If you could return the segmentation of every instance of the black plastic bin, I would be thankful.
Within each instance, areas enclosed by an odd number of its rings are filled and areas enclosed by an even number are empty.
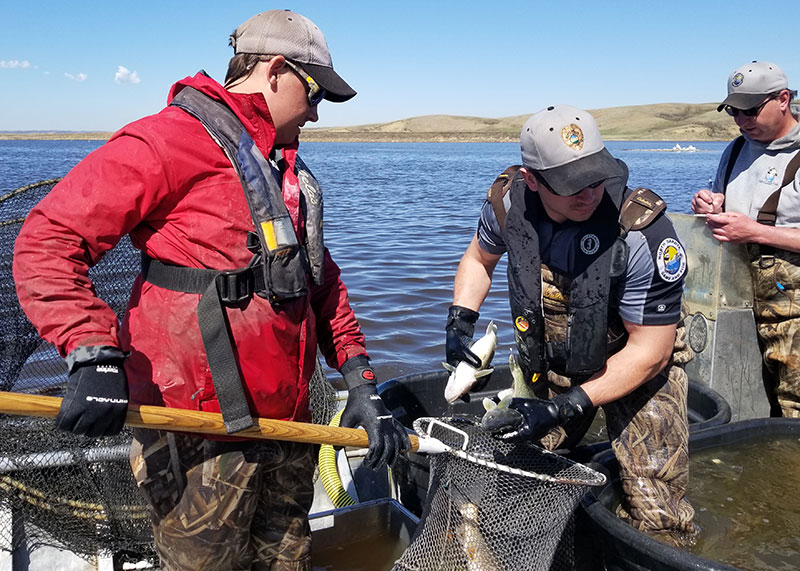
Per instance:
[[[607,484],[587,494],[582,501],[579,511],[579,528],[590,534],[593,543],[602,553],[606,571],[730,571],[739,569],[727,564],[703,558],[681,549],[664,544],[633,528],[615,516],[610,508],[617,503],[621,494],[618,477],[618,465],[612,452],[608,450],[597,455],[591,465],[608,476]],[[800,437],[800,419],[762,418],[731,423],[694,432],[690,436],[690,455],[697,451],[723,447],[738,442],[748,441],[755,442],[783,437]]]
[[[512,379],[508,365],[496,366],[483,390],[472,394],[469,404],[459,400],[452,404],[447,403],[443,395],[449,373],[444,370],[406,376],[386,381],[377,388],[387,407],[404,426],[411,428],[415,419],[428,416],[439,417],[458,415],[483,415],[484,409],[481,402],[484,397],[494,397],[500,390],[511,387]],[[429,461],[425,455],[410,454],[400,457],[393,469],[393,477],[399,489],[401,503],[417,516],[421,516],[429,484]],[[694,431],[728,423],[731,417],[731,410],[727,402],[716,392],[694,382],[690,382],[688,396],[690,430]],[[576,447],[570,454],[573,460],[585,462],[604,450],[610,448],[610,444],[606,441]]]

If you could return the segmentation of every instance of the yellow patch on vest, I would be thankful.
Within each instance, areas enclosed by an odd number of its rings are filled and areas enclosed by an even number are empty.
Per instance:
[[[274,227],[274,224],[272,220],[268,220],[261,223],[262,232],[263,232],[267,246],[270,251],[274,251],[277,247],[277,238]]]

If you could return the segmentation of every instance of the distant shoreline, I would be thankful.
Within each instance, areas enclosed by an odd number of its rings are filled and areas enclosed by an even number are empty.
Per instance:
[[[529,115],[522,115],[500,118],[492,118],[446,115],[427,115],[374,124],[334,127],[318,127],[310,125],[301,131],[300,142],[431,143],[485,143],[489,142],[518,143],[520,130]],[[655,142],[730,141],[740,134],[738,128],[727,114],[717,112],[715,104],[664,103],[590,110],[597,122],[604,139],[608,141],[651,141]],[[38,131],[0,131],[0,140],[107,140],[114,133],[99,131]]]
[[[111,132],[17,132],[0,132],[0,140],[88,140],[107,141],[113,133]]]
[[[426,115],[381,123],[340,127],[317,127],[310,125],[300,133],[300,142],[319,143],[518,143],[520,129],[530,115],[495,118],[452,115]],[[716,103],[655,103],[648,105],[637,105],[589,110],[596,120],[604,139],[608,141],[677,141],[730,141],[739,135],[739,127],[724,113],[718,113]],[[42,129],[35,131],[0,131],[0,140],[83,141],[106,141],[114,133],[103,131],[50,131]]]
[[[518,136],[504,135],[488,135],[481,133],[472,134],[466,133],[451,134],[433,133],[364,133],[350,132],[345,135],[339,134],[305,133],[301,135],[301,142],[360,143],[503,143],[518,143]],[[107,141],[113,133],[97,132],[86,133],[82,132],[66,132],[48,133],[44,132],[28,133],[9,133],[0,132],[0,140],[9,141],[17,140],[22,141]],[[680,142],[728,142],[731,138],[640,138],[604,136],[605,141]]]
[[[300,141],[319,143],[518,143],[520,129],[530,115],[495,118],[452,115],[427,115],[380,123],[342,127],[317,127],[310,125],[300,133]],[[637,105],[589,110],[596,120],[604,139],[608,141],[651,141],[655,142],[718,141],[731,141],[739,135],[739,127],[724,113],[718,113],[716,103],[655,103],[648,105]],[[106,141],[114,133],[103,131],[49,131],[41,129],[36,131],[13,131],[0,132],[0,140],[87,141]]]
[[[429,143],[485,143],[489,142],[518,143],[521,127],[530,115],[521,115],[499,118],[493,118],[445,115],[425,115],[382,123],[335,127],[317,127],[310,125],[301,131],[300,142]],[[716,112],[717,104],[662,103],[645,105],[615,107],[590,110],[597,122],[604,139],[608,141],[629,141],[676,142],[699,141],[705,142],[730,141],[740,134],[738,128],[727,114]],[[0,140],[107,140],[114,133],[98,131],[38,131],[0,131]]]

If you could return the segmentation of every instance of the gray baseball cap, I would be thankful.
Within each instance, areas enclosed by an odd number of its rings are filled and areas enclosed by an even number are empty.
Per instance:
[[[570,196],[579,192],[591,184],[614,177],[625,177],[626,169],[606,149],[595,119],[587,112],[568,105],[549,106],[531,116],[522,127],[520,140],[523,165],[541,177],[553,191],[562,196]]]
[[[775,63],[753,61],[737,68],[730,75],[727,82],[727,90],[728,94],[725,100],[718,106],[717,110],[722,111],[726,105],[739,109],[748,109],[758,106],[768,95],[788,88],[788,81],[784,72]]]
[[[331,57],[323,33],[310,19],[288,10],[269,10],[252,17],[239,26],[229,38],[235,54],[283,55],[287,59],[299,63],[306,72],[320,85],[326,90],[325,99],[334,102],[344,102],[355,96],[356,92],[334,71]]]

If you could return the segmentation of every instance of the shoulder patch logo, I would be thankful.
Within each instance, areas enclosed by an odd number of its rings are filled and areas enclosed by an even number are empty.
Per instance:
[[[584,136],[582,131],[578,125],[573,123],[562,128],[561,133],[562,140],[566,145],[574,150],[581,150],[584,143]]]
[[[600,242],[598,237],[594,234],[585,234],[581,239],[580,243],[580,247],[582,252],[587,255],[591,255],[597,252],[599,248]]]
[[[684,275],[687,265],[686,258],[686,254],[680,242],[672,238],[667,238],[662,241],[658,248],[656,261],[657,263],[659,274],[664,281],[671,282],[677,281]]]

